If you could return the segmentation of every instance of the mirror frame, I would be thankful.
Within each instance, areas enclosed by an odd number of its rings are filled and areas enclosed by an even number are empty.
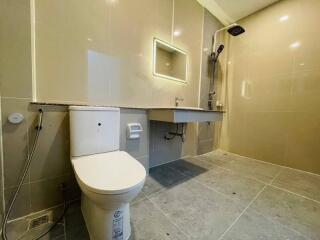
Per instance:
[[[168,43],[156,38],[154,38],[153,45],[153,74],[154,76],[163,78],[179,82],[183,83],[187,83],[188,75],[188,56],[187,52],[180,49]],[[177,78],[162,74],[156,72],[156,68],[157,50],[157,43],[158,43],[162,44],[171,49],[181,53],[185,55],[186,57],[186,70],[185,74],[186,78],[185,80]]]

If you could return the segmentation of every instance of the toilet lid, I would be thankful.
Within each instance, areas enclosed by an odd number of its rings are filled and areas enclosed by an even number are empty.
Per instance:
[[[123,151],[115,151],[106,153],[77,157],[72,159],[74,170],[78,180],[87,187],[87,189],[100,194],[118,194],[129,191],[145,179],[146,173],[145,169],[142,164],[132,157],[127,153]]]

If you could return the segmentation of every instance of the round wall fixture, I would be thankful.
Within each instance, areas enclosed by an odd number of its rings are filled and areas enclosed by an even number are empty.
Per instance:
[[[20,113],[13,113],[8,116],[8,121],[13,124],[19,124],[24,120],[24,116]]]

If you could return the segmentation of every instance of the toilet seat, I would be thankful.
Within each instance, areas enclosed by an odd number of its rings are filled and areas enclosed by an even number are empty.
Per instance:
[[[145,167],[134,158],[124,151],[115,151],[111,152],[72,158],[72,163],[77,179],[90,191],[100,194],[119,194],[130,191],[139,184],[143,184],[146,174]]]

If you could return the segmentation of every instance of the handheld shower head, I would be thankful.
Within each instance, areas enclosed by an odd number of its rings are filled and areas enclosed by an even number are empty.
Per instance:
[[[213,61],[216,62],[217,62],[218,59],[220,54],[221,54],[224,48],[224,45],[221,44],[218,48],[216,52],[217,53],[215,53],[211,56],[213,56]]]
[[[223,51],[224,47],[225,46],[221,44],[218,48],[217,51],[218,55],[219,54]]]

